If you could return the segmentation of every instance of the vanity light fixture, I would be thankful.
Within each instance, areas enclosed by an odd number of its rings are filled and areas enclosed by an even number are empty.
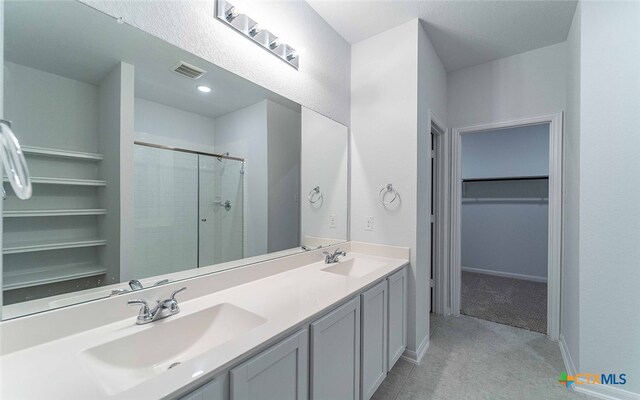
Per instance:
[[[200,85],[196,87],[200,92],[205,93],[209,93],[213,90],[209,87],[204,85]]]
[[[216,0],[216,18],[230,26],[268,51],[298,70],[300,55],[293,48],[285,43],[277,36],[269,31],[260,27],[258,23],[246,15],[238,11],[238,9],[226,0]]]

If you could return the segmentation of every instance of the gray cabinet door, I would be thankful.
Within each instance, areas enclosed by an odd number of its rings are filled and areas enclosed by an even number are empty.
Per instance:
[[[361,333],[361,398],[365,400],[369,400],[385,378],[387,373],[387,282],[383,281],[372,288],[361,294],[361,314],[362,318]]]
[[[357,297],[313,323],[311,325],[311,400],[359,400],[360,374],[360,298]]]
[[[227,400],[229,397],[228,382],[228,374],[224,373],[211,380],[199,388],[180,398],[180,400]]]
[[[304,329],[231,370],[230,376],[231,400],[306,400],[308,396],[308,331]]]
[[[405,267],[392,275],[387,279],[389,288],[388,291],[388,370],[390,370],[401,356],[406,348],[406,342],[407,330],[406,325],[407,303],[407,273]]]

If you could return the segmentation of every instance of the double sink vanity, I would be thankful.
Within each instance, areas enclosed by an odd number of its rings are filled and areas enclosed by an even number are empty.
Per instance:
[[[406,298],[408,249],[347,241],[339,246],[347,255],[332,260],[322,252],[326,249],[334,255],[337,247],[311,251],[117,296],[8,321],[1,325],[2,351],[0,362],[3,379],[0,397],[8,399],[108,399],[199,399],[203,400],[286,399],[369,399],[404,351],[406,339]],[[155,309],[164,317],[145,321]],[[137,308],[126,304],[133,303],[141,308],[137,318]],[[140,305],[144,299],[151,306]],[[165,302],[156,307],[156,300]]]
[[[126,12],[130,7],[108,2],[85,3],[77,1],[33,2],[0,2],[5,25],[0,29],[4,72],[0,98],[3,129],[14,131],[31,176],[32,198],[25,199],[19,185],[5,185],[6,199],[0,202],[2,257],[0,270],[0,399],[74,399],[325,400],[369,399],[405,349],[408,249],[349,241],[349,129],[345,125],[143,30]],[[213,17],[231,11],[226,1],[200,2],[202,21],[189,24],[229,29],[229,40],[246,26],[246,15],[230,20]],[[256,65],[273,61],[259,49],[241,64]],[[226,31],[217,31],[205,41],[226,41]],[[181,14],[185,5],[167,2]],[[278,53],[287,47],[277,43]]]

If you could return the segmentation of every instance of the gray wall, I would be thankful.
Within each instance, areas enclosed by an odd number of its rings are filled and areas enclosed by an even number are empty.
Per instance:
[[[539,280],[546,280],[547,271],[548,202],[539,199],[547,196],[547,181],[509,181],[494,183],[489,182],[466,184],[462,202],[462,268],[469,270],[480,270],[488,273]],[[474,178],[548,175],[549,124],[531,126],[466,134],[462,135],[462,178]]]

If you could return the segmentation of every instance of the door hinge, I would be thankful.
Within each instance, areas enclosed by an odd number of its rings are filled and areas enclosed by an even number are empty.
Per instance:
[[[430,215],[430,222],[433,223],[435,222],[435,215],[431,214],[433,215]]]
[[[433,288],[435,287],[435,283],[434,279],[430,279],[430,287]]]

